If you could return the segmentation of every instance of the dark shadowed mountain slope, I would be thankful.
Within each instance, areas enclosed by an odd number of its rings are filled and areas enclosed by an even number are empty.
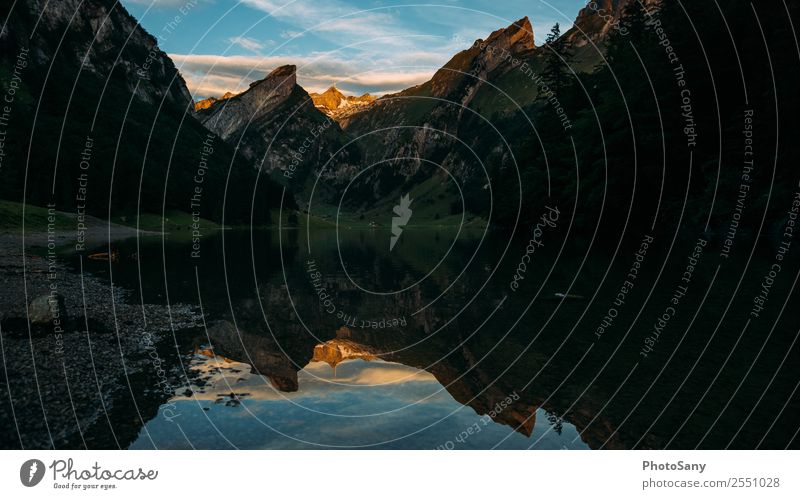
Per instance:
[[[687,221],[720,235],[730,228],[733,205],[719,201],[721,195],[736,199],[742,169],[722,166],[741,162],[742,108],[753,110],[764,141],[780,144],[773,184],[770,167],[755,172],[750,218],[746,225],[758,228],[760,214],[767,210],[766,226],[774,230],[785,216],[779,212],[775,199],[786,199],[796,182],[789,174],[795,153],[777,133],[796,129],[797,93],[788,89],[797,81],[798,60],[791,22],[795,11],[778,1],[769,3],[779,15],[753,20],[750,3],[735,1],[723,5],[666,1],[605,0],[591,3],[579,12],[574,26],[545,45],[535,47],[525,18],[458,53],[426,83],[377,100],[375,104],[341,122],[346,132],[357,138],[368,165],[381,162],[385,167],[364,175],[349,189],[366,205],[408,193],[423,204],[422,187],[432,182],[449,187],[433,192],[452,208],[462,195],[468,211],[488,216],[498,225],[512,227],[520,214],[522,222],[535,220],[546,202],[574,209],[579,230],[615,225],[672,227]],[[772,157],[762,148],[760,161],[772,164]],[[458,180],[460,192],[452,187],[445,171]],[[601,230],[603,236],[614,240],[616,233]]]
[[[160,213],[163,209],[193,212],[207,218],[234,223],[248,222],[256,170],[233,155],[232,149],[208,131],[191,115],[193,104],[186,85],[170,59],[158,48],[156,40],[142,29],[119,3],[109,0],[69,0],[54,2],[35,0],[3,5],[0,63],[4,93],[14,93],[7,119],[0,196],[42,205],[52,203],[65,212],[85,208],[89,213],[111,218],[143,212]],[[276,185],[260,182],[254,213],[257,221],[267,221],[267,208],[280,198]],[[196,187],[202,190],[200,202],[191,207],[191,197],[197,194]],[[226,189],[236,192],[222,209]],[[194,180],[199,170],[207,181]]]
[[[520,132],[508,130],[497,120],[509,118],[534,102],[539,92],[535,74],[540,64],[537,58],[542,49],[535,47],[532,27],[528,18],[523,18],[506,28],[497,30],[456,55],[434,74],[430,80],[418,86],[380,98],[371,106],[343,120],[345,130],[358,139],[368,164],[379,163],[385,166],[362,176],[359,182],[351,187],[354,199],[364,199],[366,206],[410,192],[412,198],[419,198],[421,203],[445,203],[438,210],[443,216],[460,213],[462,195],[468,212],[485,214],[492,195],[490,188],[493,165],[501,165],[511,160],[508,139],[519,136]],[[423,200],[423,190],[432,194],[434,199]]]

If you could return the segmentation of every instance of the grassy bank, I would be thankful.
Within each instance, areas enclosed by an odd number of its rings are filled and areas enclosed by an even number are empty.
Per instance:
[[[58,232],[76,231],[78,224],[77,214],[48,208],[8,201],[0,200],[0,233],[20,233],[24,230],[30,233],[45,233],[50,228]],[[179,237],[183,235],[190,236],[196,224],[204,232],[222,229],[222,225],[207,219],[194,217],[189,213],[169,209],[165,214],[143,213],[139,215],[113,217],[111,223],[152,233],[165,233]],[[276,210],[270,212],[270,224],[255,227],[261,229],[281,227],[287,229],[307,227],[325,229],[335,228],[337,224],[336,207],[328,206],[315,207],[311,216],[304,213],[285,210],[281,212]],[[388,205],[364,214],[343,213],[339,215],[338,222],[340,227],[347,228],[391,227],[391,206]],[[461,214],[440,216],[439,207],[425,206],[414,212],[412,227],[448,227],[461,225]],[[87,216],[83,222],[88,226],[102,229],[108,222],[97,217]],[[486,223],[482,218],[469,216],[464,221],[464,227],[485,227]],[[225,225],[226,228],[242,229],[247,227]]]
[[[76,216],[51,209],[30,205],[24,205],[15,202],[0,200],[0,232],[22,233],[23,229],[27,232],[46,232],[50,224],[54,230],[60,231],[76,230]]]

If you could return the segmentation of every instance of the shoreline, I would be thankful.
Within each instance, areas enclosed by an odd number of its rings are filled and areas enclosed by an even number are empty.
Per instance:
[[[196,328],[203,324],[199,308],[193,305],[136,303],[135,294],[91,275],[75,271],[56,257],[43,257],[30,250],[46,245],[53,237],[60,246],[75,242],[75,234],[68,231],[51,232],[25,232],[24,241],[21,233],[0,233],[0,275],[4,284],[0,292],[0,348],[2,352],[0,391],[13,404],[0,406],[0,418],[14,425],[0,443],[0,448],[101,448],[126,447],[148,419],[154,417],[160,404],[171,396],[171,390],[181,386],[180,353],[166,338],[172,334]],[[142,231],[114,224],[96,228],[87,233],[87,247],[141,235]],[[112,427],[109,422],[122,417],[131,423]]]

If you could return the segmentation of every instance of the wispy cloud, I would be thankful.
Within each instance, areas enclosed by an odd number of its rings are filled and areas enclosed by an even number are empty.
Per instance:
[[[247,89],[249,84],[280,65],[293,64],[298,65],[298,82],[309,91],[322,91],[335,82],[343,91],[358,94],[368,91],[378,95],[401,90],[425,81],[457,52],[470,46],[474,40],[501,26],[503,22],[494,17],[471,13],[473,17],[477,15],[487,26],[480,25],[478,29],[446,28],[434,34],[403,17],[392,9],[362,9],[340,0],[322,2],[306,0],[243,0],[242,4],[265,14],[267,19],[279,22],[282,27],[281,38],[270,51],[265,51],[265,46],[246,30],[227,42],[264,56],[258,57],[194,54],[170,54],[182,71],[193,94],[202,97]],[[443,17],[441,9],[422,12],[410,9],[404,13],[414,18],[423,18],[436,11]],[[447,14],[461,11],[447,8]],[[323,51],[319,47],[330,48]]]
[[[250,51],[258,53],[260,51],[266,46],[269,45],[274,44],[274,42],[263,43],[253,38],[241,36],[235,36],[237,37],[232,37],[227,40],[229,44],[235,45]]]
[[[304,33],[300,31],[290,30],[285,30],[280,35],[282,39],[287,39],[298,38],[304,35]]]
[[[398,91],[424,82],[455,53],[469,46],[472,42],[456,37],[447,38],[414,32],[397,25],[388,14],[360,13],[351,17],[322,19],[319,13],[314,14],[320,23],[310,27],[314,20],[303,2],[293,2],[290,9],[276,10],[282,17],[290,19],[308,31],[287,30],[280,35],[287,41],[273,49],[273,53],[260,57],[195,54],[170,54],[182,71],[193,94],[199,97],[220,95],[228,91],[242,91],[248,89],[249,84],[280,65],[291,64],[298,65],[298,83],[310,92],[323,91],[335,82],[343,91],[355,94],[367,92],[379,95]],[[292,55],[295,40],[305,34],[332,39],[330,51],[305,52],[301,55]],[[266,7],[282,8],[266,0],[245,0]],[[255,46],[246,47],[240,42],[251,39],[240,35],[236,44],[261,54]],[[340,11],[327,4],[321,9],[331,15]]]
[[[300,29],[296,34],[309,29],[318,35],[331,34],[334,40],[341,43],[343,39],[349,42],[372,39],[392,34],[407,34],[411,31],[395,22],[395,18],[384,11],[364,10],[358,9],[338,0],[328,0],[324,2],[303,0],[243,0],[242,3],[265,13]]]
[[[211,3],[212,0],[127,0],[127,3],[131,3],[165,9],[180,8],[195,5],[199,3]]]
[[[358,94],[368,91],[379,94],[397,91],[423,82],[430,78],[437,66],[433,65],[428,67],[412,66],[389,68],[376,67],[359,71],[353,65],[351,60],[330,57],[268,56],[234,56],[169,54],[186,79],[191,92],[198,97],[218,96],[228,91],[240,92],[247,89],[250,82],[261,78],[277,67],[288,64],[298,65],[298,83],[310,92],[323,91],[334,83],[346,92]]]
[[[427,397],[444,390],[433,375],[425,371],[400,364],[377,360],[373,361],[349,360],[339,364],[335,373],[331,366],[323,362],[311,362],[298,372],[299,391],[293,392],[279,392],[265,377],[251,373],[251,365],[218,357],[197,356],[190,364],[190,369],[194,372],[203,375],[205,382],[203,391],[196,391],[193,396],[199,400],[215,400],[220,392],[229,393],[234,385],[237,392],[246,392],[245,400],[284,400],[314,397],[327,397],[335,393],[354,392],[354,387],[371,388],[373,393],[395,387],[401,392],[411,390],[416,396],[422,388],[422,397]],[[409,402],[418,402],[420,399],[413,399]],[[175,392],[182,393],[184,388]]]
[[[189,2],[199,2],[208,8],[191,11],[197,22],[182,32],[194,36],[209,27],[201,40],[183,40],[177,33],[165,47],[181,67],[191,91],[198,97],[245,90],[252,81],[260,78],[279,65],[294,64],[298,66],[299,83],[310,91],[321,91],[335,83],[346,93],[385,93],[397,91],[423,82],[459,51],[469,47],[474,41],[527,15],[531,16],[537,41],[541,42],[557,18],[563,18],[562,31],[568,28],[568,19],[584,2],[580,0],[560,0],[553,2],[567,13],[553,7],[520,0],[493,2],[487,0],[418,2],[402,5],[391,2],[365,2],[361,0],[239,0],[233,5],[215,0],[122,0],[126,2],[161,7],[162,12],[148,16],[156,26],[161,26],[164,17],[171,15],[167,8],[177,9]]]

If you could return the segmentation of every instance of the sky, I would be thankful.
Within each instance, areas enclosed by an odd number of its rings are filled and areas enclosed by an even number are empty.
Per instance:
[[[250,365],[213,358],[206,361],[194,357],[190,369],[202,375],[207,384],[193,390],[191,397],[184,396],[185,387],[175,390],[177,395],[166,404],[175,416],[153,418],[131,447],[135,449],[160,448],[164,449],[189,448],[189,443],[196,448],[290,448],[312,448],[316,445],[361,446],[383,443],[392,448],[435,448],[448,442],[459,448],[489,448],[497,444],[502,448],[587,448],[573,425],[563,422],[562,434],[554,432],[544,410],[537,409],[532,437],[528,438],[456,401],[432,374],[404,365],[376,360],[371,361],[351,360],[339,363],[335,377],[330,366],[322,362],[311,362],[298,372],[298,390],[294,392],[279,392],[262,376],[250,373]],[[227,406],[220,394],[233,392],[241,394],[241,406]],[[480,428],[465,440],[455,441],[460,432],[469,427]]]
[[[240,92],[278,66],[291,63],[298,66],[298,83],[310,92],[321,92],[334,84],[345,93],[358,95],[367,92],[377,95],[393,92],[424,82],[456,53],[471,46],[473,42],[526,16],[531,20],[538,45],[557,21],[565,32],[586,1],[577,0],[377,0],[120,0],[145,29],[158,39],[160,48],[169,54],[182,73],[195,99],[221,95],[227,91]]]

